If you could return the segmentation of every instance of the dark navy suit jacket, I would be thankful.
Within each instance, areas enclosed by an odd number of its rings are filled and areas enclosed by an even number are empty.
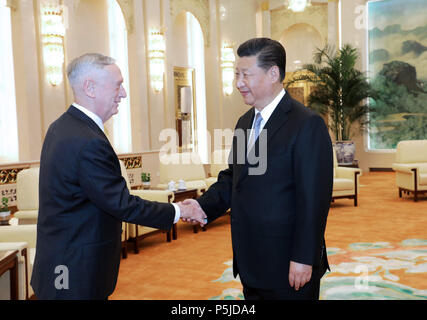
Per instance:
[[[37,228],[37,238],[36,253],[31,283],[36,295],[40,299],[105,299],[113,292],[116,284],[120,262],[122,221],[134,223],[167,230],[172,227],[175,214],[173,205],[147,201],[129,194],[125,181],[122,177],[118,158],[105,135],[96,123],[72,105],[61,117],[51,124],[45,138],[41,155],[39,190],[39,212]],[[64,266],[68,272],[64,273]]]
[[[312,111],[293,99],[287,92],[266,123],[263,131],[266,135],[267,148],[265,156],[266,170],[264,174],[250,174],[249,170],[257,168],[258,164],[250,164],[239,137],[242,130],[247,138],[247,130],[251,128],[254,117],[254,108],[250,109],[237,122],[230,159],[229,167],[219,174],[218,179],[198,201],[208,216],[208,222],[213,221],[231,207],[231,225],[234,275],[239,274],[243,283],[252,288],[265,289],[289,288],[288,276],[290,260],[313,266],[313,280],[318,281],[328,266],[324,235],[331,198],[333,181],[333,159],[331,139],[323,119]],[[261,150],[258,139],[252,152]]]

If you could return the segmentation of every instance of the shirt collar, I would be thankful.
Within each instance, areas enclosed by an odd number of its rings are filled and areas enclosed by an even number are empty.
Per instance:
[[[263,117],[263,122],[266,123],[277,106],[284,96],[286,92],[283,88],[278,95],[274,98],[272,102],[265,107],[260,111],[258,111],[255,107],[255,118],[258,113],[261,113],[262,119]]]
[[[86,108],[74,102],[72,105],[84,113],[95,122],[100,129],[104,132],[104,128],[102,120],[99,116],[94,113]]]

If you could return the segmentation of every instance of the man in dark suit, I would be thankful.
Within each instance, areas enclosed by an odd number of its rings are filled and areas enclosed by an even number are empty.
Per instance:
[[[203,222],[203,215],[186,209],[181,205],[152,202],[130,195],[122,176],[118,158],[103,131],[103,123],[118,112],[118,106],[122,98],[127,96],[122,84],[123,80],[120,70],[113,59],[99,54],[86,54],[72,61],[68,67],[68,77],[74,93],[75,102],[61,117],[51,124],[45,138],[41,155],[39,190],[39,209],[36,253],[31,283],[38,299],[107,299],[115,289],[120,262],[122,221],[168,230],[178,221],[180,217]]]
[[[265,38],[255,38],[243,43],[237,51],[239,57],[236,66],[236,84],[246,104],[253,107],[238,120],[234,135],[229,167],[219,174],[217,183],[213,185],[197,200],[188,200],[184,202],[202,210],[207,214],[209,223],[231,208],[231,223],[234,275],[240,274],[245,299],[319,299],[320,279],[328,267],[324,235],[331,198],[333,179],[333,157],[330,136],[322,118],[292,98],[283,88],[285,73],[286,55],[285,50],[279,42]]]

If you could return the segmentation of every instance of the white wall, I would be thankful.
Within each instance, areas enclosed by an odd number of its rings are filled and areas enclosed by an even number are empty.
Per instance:
[[[284,5],[282,0],[263,1],[259,0],[156,0],[124,1],[118,1],[124,7],[125,17],[133,28],[128,34],[130,83],[131,99],[132,143],[133,152],[147,152],[161,148],[158,137],[161,130],[165,128],[175,128],[175,116],[173,76],[173,67],[185,64],[184,32],[180,28],[185,26],[175,22],[173,8],[187,5],[199,21],[206,36],[205,57],[207,116],[207,127],[212,137],[214,128],[234,128],[237,120],[249,107],[245,106],[239,93],[236,88],[231,96],[224,96],[222,92],[220,62],[220,51],[224,42],[233,43],[235,51],[242,42],[258,35],[273,35],[276,25],[271,20],[271,10],[276,10]],[[73,99],[67,80],[57,88],[45,83],[38,27],[39,20],[38,15],[41,0],[21,0],[12,15],[14,59],[19,137],[20,161],[38,160],[44,136],[50,123],[66,110]],[[107,25],[108,21],[106,0],[61,0],[69,8],[69,25],[65,39],[65,54],[66,64],[75,57],[86,52],[92,51],[109,54]],[[166,69],[164,90],[160,93],[155,93],[150,84],[147,56],[148,52],[148,32],[152,27],[164,30],[166,41]],[[365,42],[366,32],[357,28],[356,20],[359,14],[355,11],[358,5],[364,5],[365,0],[343,0],[342,28],[343,42],[348,42],[360,48],[364,56],[360,64],[361,69],[366,65]],[[364,137],[356,137],[357,157],[365,171],[370,167],[390,167],[394,157],[394,153],[368,152],[365,147]],[[326,27],[319,31],[322,41],[325,37],[337,43],[337,20],[336,3],[329,1],[318,1],[327,4]],[[279,33],[279,40],[286,28]]]

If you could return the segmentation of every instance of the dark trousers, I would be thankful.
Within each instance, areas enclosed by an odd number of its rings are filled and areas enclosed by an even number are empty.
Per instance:
[[[320,280],[314,280],[312,279],[297,291],[289,286],[285,288],[269,289],[261,289],[253,288],[248,286],[242,282],[243,286],[243,293],[246,300],[319,300],[320,284]]]

